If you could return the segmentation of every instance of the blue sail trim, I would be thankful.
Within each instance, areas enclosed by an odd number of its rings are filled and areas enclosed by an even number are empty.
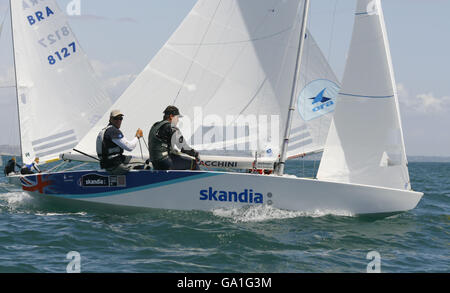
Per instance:
[[[369,98],[393,98],[394,96],[395,95],[383,96],[373,96],[363,95],[359,95],[344,93],[339,93],[339,95],[354,97]]]

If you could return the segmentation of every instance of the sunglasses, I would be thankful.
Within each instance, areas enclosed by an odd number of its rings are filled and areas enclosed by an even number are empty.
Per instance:
[[[117,116],[119,117],[114,117],[113,120],[122,121],[123,119],[123,117],[121,116]]]

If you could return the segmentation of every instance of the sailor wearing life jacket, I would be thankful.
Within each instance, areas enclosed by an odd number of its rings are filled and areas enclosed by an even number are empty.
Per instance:
[[[151,129],[149,135],[149,145],[150,159],[155,170],[199,170],[197,163],[199,160],[199,153],[191,148],[185,140],[177,126],[179,119],[181,116],[178,108],[174,106],[168,106],[164,112],[164,116],[163,120],[154,124]],[[184,156],[177,152],[176,147],[183,153],[195,158],[194,159]]]
[[[14,157],[12,157],[8,162],[4,169],[4,172],[5,176],[9,176],[7,175],[16,173],[16,165],[19,169],[20,171],[21,167],[21,166],[17,164],[16,158]]]
[[[100,132],[97,137],[97,143],[96,147],[98,156],[100,160],[100,167],[112,174],[117,175],[122,175],[127,173],[130,168],[129,164],[132,157],[123,155],[124,151],[133,151],[136,147],[139,139],[144,136],[141,129],[138,129],[134,138],[131,142],[124,138],[124,136],[120,129],[124,116],[120,110],[113,110],[110,115],[109,125]]]
[[[29,164],[25,164],[22,168],[20,172],[23,175],[28,175],[35,174],[35,172],[39,173],[43,172],[39,169],[38,165],[39,163],[39,159],[37,156],[33,162]]]

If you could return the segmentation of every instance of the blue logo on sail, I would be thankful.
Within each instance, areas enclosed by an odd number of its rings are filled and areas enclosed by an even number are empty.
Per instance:
[[[336,103],[336,98],[338,94],[340,89],[338,85],[332,81],[323,79],[319,79],[314,81],[310,83],[304,88],[300,94],[298,101],[298,110],[303,120],[308,121],[315,119],[321,116],[334,111]]]

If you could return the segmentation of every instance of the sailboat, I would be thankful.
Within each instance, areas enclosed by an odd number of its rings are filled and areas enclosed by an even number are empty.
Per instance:
[[[99,82],[85,52],[81,47],[68,22],[67,17],[60,9],[55,0],[32,1],[25,0],[21,1],[10,1],[10,9],[16,85],[16,100],[18,111],[18,126],[21,146],[19,151],[24,164],[30,164],[38,157],[40,164],[48,164],[59,160],[59,156],[61,152],[72,150],[109,107],[113,104],[105,91],[99,86]],[[9,176],[10,182],[19,181],[20,175]]]
[[[240,158],[244,162],[256,164],[262,160],[265,168],[272,168],[276,172],[272,175],[223,171],[174,171],[134,170],[119,176],[96,170],[57,173],[22,177],[23,189],[33,194],[114,205],[179,210],[206,210],[266,205],[279,209],[307,212],[324,211],[344,211],[355,215],[362,214],[404,212],[415,208],[424,194],[411,190],[392,63],[381,4],[379,0],[358,0],[351,44],[342,85],[338,84],[307,28],[310,0],[271,1],[267,0],[200,0],[169,40],[136,80],[112,108],[120,108],[125,114],[124,133],[129,133],[142,124],[157,121],[165,105],[175,104],[189,117],[196,117],[194,106],[199,105],[204,111],[218,116],[230,114],[279,115],[280,126],[277,130],[284,135],[276,140],[262,140],[243,131],[246,143],[255,141],[254,157],[236,156],[216,149],[215,159],[225,163]],[[301,178],[284,174],[284,164],[288,159],[320,151],[324,151],[317,178]],[[108,112],[76,147],[94,155],[95,137],[102,124],[106,126]],[[224,141],[234,146],[243,143],[239,136],[229,140],[222,138],[213,126],[200,123],[198,129],[209,126],[215,135],[207,144]],[[75,155],[63,154],[75,160]]]

